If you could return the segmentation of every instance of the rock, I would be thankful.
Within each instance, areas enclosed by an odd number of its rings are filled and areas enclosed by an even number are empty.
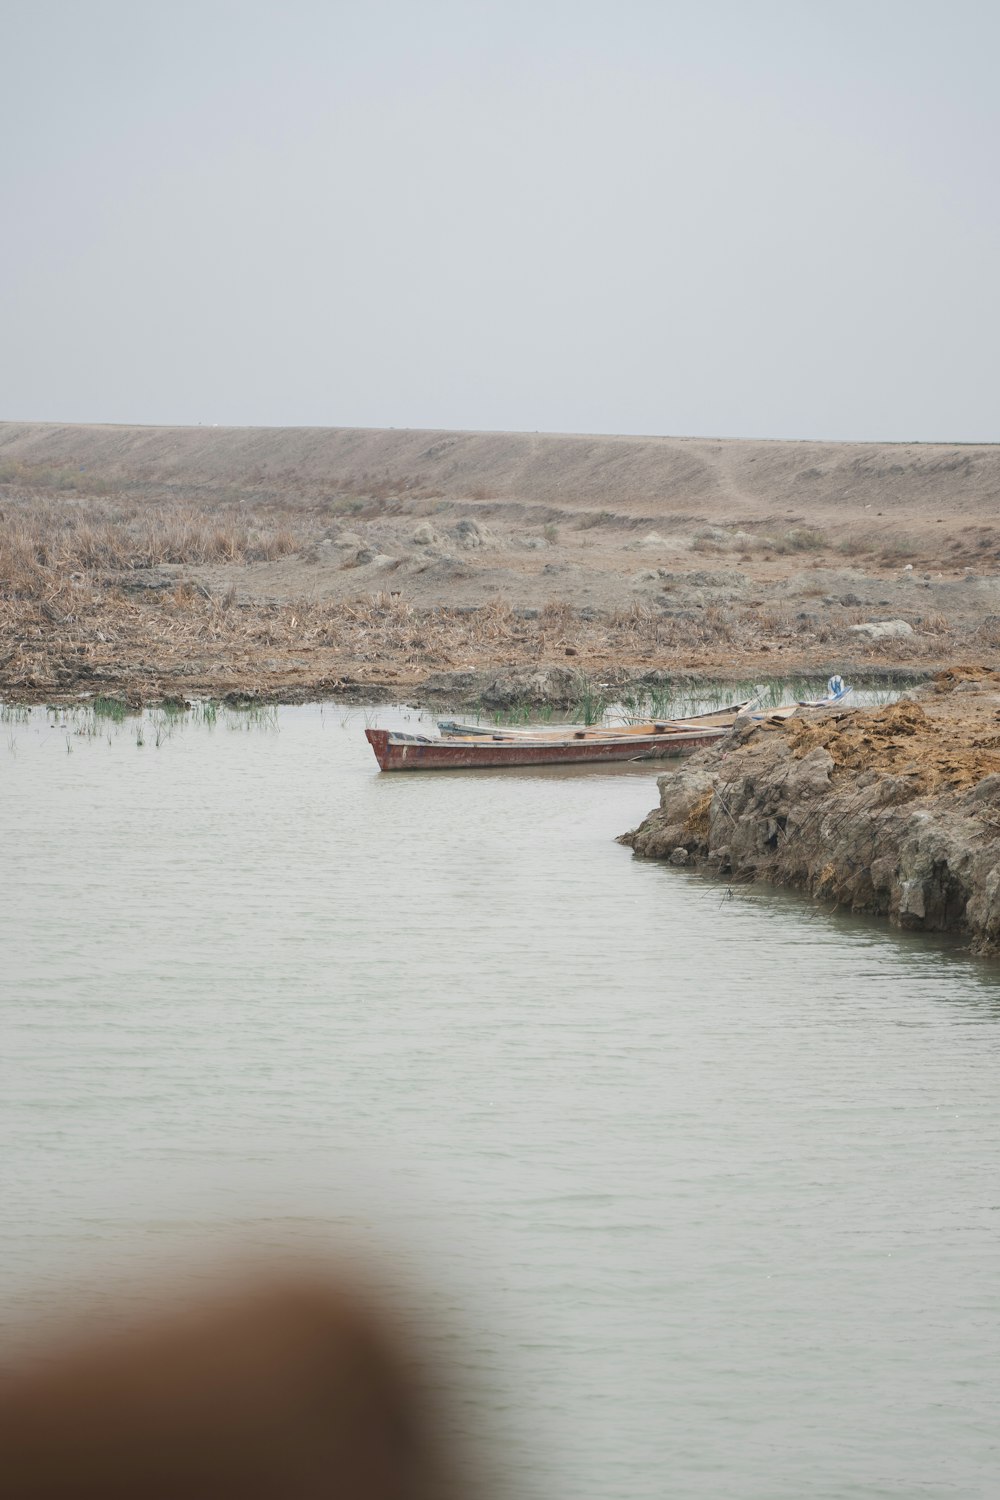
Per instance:
[[[588,689],[587,679],[576,669],[555,666],[535,671],[513,671],[500,674],[488,681],[482,689],[480,700],[484,707],[504,709],[526,703],[568,708],[579,702]]]
[[[983,778],[973,790],[971,797],[974,804],[990,806],[1000,804],[1000,774],[994,773]]]
[[[440,539],[430,524],[426,521],[418,524],[412,532],[412,540],[415,545],[424,547],[437,545]]]
[[[677,846],[671,853],[669,857],[669,862],[675,866],[687,866],[690,862],[690,857],[686,848],[682,846]]]
[[[913,628],[908,622],[901,620],[889,620],[885,621],[869,622],[848,626],[849,631],[858,636],[874,640],[906,637],[913,634]]]
[[[350,531],[340,533],[337,537],[333,539],[333,545],[340,549],[357,549],[363,546],[362,538],[357,534]]]
[[[724,570],[700,570],[688,572],[673,572],[661,569],[659,575],[666,586],[678,590],[717,590],[729,595],[744,596],[749,588],[746,576],[736,571]]]
[[[830,774],[834,766],[833,758],[825,748],[817,747],[795,764],[789,772],[785,786],[788,800],[809,799],[827,793],[830,789]]]
[[[684,847],[689,856],[691,851],[690,822],[700,808],[710,817],[709,805],[715,788],[715,778],[709,770],[688,764],[659,777],[660,807],[634,834],[624,836],[622,842],[630,843],[637,853],[647,857],[670,858],[677,848]]]
[[[473,518],[462,518],[454,528],[454,534],[460,546],[467,550],[496,545],[496,539],[489,530]]]
[[[956,786],[953,772],[935,781],[935,758],[926,759],[929,720],[919,706],[899,703],[887,709],[867,711],[859,723],[846,714],[843,730],[827,720],[833,738],[808,750],[815,733],[827,733],[821,720],[811,730],[792,721],[782,732],[756,733],[742,745],[736,735],[660,779],[660,804],[637,829],[621,838],[639,855],[680,863],[680,850],[689,861],[731,871],[741,879],[759,879],[803,889],[825,901],[886,917],[900,927],[932,932],[965,932],[978,952],[1000,952],[1000,773],[993,772],[970,784]],[[904,734],[916,735],[914,763],[897,772],[884,752]],[[845,762],[838,750],[851,749],[854,723],[869,747],[864,759]],[[882,744],[882,757],[877,768],[869,762]],[[973,739],[964,749],[971,756],[980,748]],[[924,734],[925,759],[919,754],[919,735]]]

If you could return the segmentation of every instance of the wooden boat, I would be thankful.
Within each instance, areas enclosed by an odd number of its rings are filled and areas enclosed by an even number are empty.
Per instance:
[[[686,728],[668,726],[650,733],[647,725],[629,726],[610,732],[603,730],[564,730],[559,733],[534,736],[484,735],[431,737],[367,728],[366,735],[382,771],[518,767],[542,765],[641,761],[688,754],[725,736],[733,725],[731,719],[724,724]]]
[[[721,727],[731,729],[738,714],[750,711],[750,705],[743,703],[704,713],[676,719],[638,721],[615,726],[597,725],[587,726],[582,731],[565,725],[552,729],[503,727],[446,720],[438,722],[438,730],[444,738],[471,738],[476,737],[517,741],[564,740],[571,734],[577,738],[581,732],[588,737],[603,739],[616,736],[657,735],[678,730]]]
[[[687,718],[610,727],[560,728],[545,730],[490,728],[443,721],[439,738],[376,729],[366,729],[366,736],[382,771],[518,767],[522,766],[643,761],[689,754],[726,736],[742,714],[765,725],[785,720],[803,707],[825,707],[840,701],[850,691],[838,677],[828,683],[829,697],[800,705],[790,703],[770,710],[747,703]]]

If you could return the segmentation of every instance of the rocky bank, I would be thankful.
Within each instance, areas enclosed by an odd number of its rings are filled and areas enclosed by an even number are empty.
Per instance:
[[[881,709],[812,711],[777,724],[742,724],[720,745],[659,778],[660,804],[639,827],[621,838],[638,856],[696,865],[734,879],[766,881],[805,890],[818,899],[861,912],[882,915],[901,928],[967,934],[978,953],[1000,953],[1000,675],[987,669],[965,668],[945,672],[892,705]]]

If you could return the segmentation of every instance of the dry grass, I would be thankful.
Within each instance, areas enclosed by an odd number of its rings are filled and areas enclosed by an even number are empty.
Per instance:
[[[577,530],[588,530],[600,527],[614,526],[620,524],[620,518],[614,512],[608,510],[581,512],[574,521]]]
[[[651,666],[713,667],[741,677],[766,660],[806,670],[812,657],[827,663],[831,651],[847,660],[902,664],[919,661],[942,647],[940,634],[867,644],[847,635],[844,620],[815,627],[781,611],[719,606],[672,615],[640,605],[586,620],[566,603],[551,604],[531,619],[498,601],[474,610],[443,607],[421,610],[390,590],[345,601],[315,600],[281,603],[244,599],[231,587],[214,595],[198,583],[137,593],[98,585],[77,574],[28,599],[0,591],[0,686],[11,696],[49,695],[85,689],[140,692],[241,690],[282,694],[300,685],[321,696],[343,682],[419,681],[433,671],[501,671],[566,660],[592,675]]]
[[[876,557],[883,566],[891,566],[919,555],[920,549],[914,539],[906,535],[886,532],[857,531],[846,534],[836,543],[836,551],[844,557]]]
[[[271,560],[297,550],[302,543],[285,524],[251,523],[237,507],[200,509],[193,505],[121,505],[109,500],[54,499],[34,497],[5,498],[0,506],[0,597],[31,599],[77,582],[92,581],[91,575],[126,572],[168,564],[243,563]]]
[[[294,513],[282,504],[218,504],[10,489],[0,493],[0,689],[14,698],[91,691],[177,692],[258,691],[281,695],[291,686],[321,694],[344,682],[417,682],[433,671],[500,671],[566,661],[590,673],[683,666],[744,676],[768,663],[797,671],[832,659],[908,664],[942,651],[949,624],[939,616],[911,639],[864,644],[847,633],[851,612],[793,613],[780,607],[729,602],[671,611],[639,600],[617,610],[585,617],[568,603],[553,603],[535,613],[515,610],[502,600],[478,607],[416,607],[391,587],[348,600],[276,601],[247,595],[233,570],[218,589],[183,577],[172,587],[134,575],[166,565],[243,564],[309,551],[330,521],[330,497]],[[995,627],[982,621],[983,641]]]
[[[781,555],[803,552],[827,550],[829,543],[826,534],[817,528],[809,526],[791,528],[769,542],[770,550]]]
[[[119,485],[106,477],[93,474],[81,467],[68,465],[57,467],[45,465],[29,464],[19,461],[5,459],[0,462],[0,484],[15,484],[37,490],[64,492],[73,492],[84,495],[92,494],[109,495],[117,492]]]

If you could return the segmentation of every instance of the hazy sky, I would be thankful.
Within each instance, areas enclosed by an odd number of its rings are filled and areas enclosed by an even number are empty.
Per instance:
[[[794,437],[1000,440],[1000,3],[976,0],[337,0],[0,0],[0,418],[81,421],[402,426]]]

